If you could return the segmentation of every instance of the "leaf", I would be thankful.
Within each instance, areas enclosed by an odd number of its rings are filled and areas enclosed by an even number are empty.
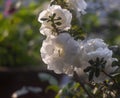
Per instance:
[[[114,66],[118,66],[119,64],[119,62],[117,61],[113,61],[112,64],[113,68]]]
[[[47,87],[45,91],[45,92],[49,92],[47,91],[50,90],[57,92],[59,91],[59,87],[55,85],[51,85]]]
[[[108,61],[105,61],[101,64],[105,65],[107,62]]]
[[[94,70],[90,71],[89,76],[89,81],[91,81],[93,79],[94,71],[92,71]]]
[[[75,83],[74,85],[74,89],[76,89],[81,85],[79,83]]]
[[[84,68],[84,72],[89,72],[92,68],[93,67],[89,66],[85,69]]]
[[[98,77],[99,77],[100,73],[100,69],[96,69],[95,72],[95,76]]]
[[[96,61],[97,62],[98,62],[99,64],[100,60],[97,56]]]
[[[51,1],[50,6],[55,5],[57,4],[56,0],[52,0],[54,1]]]
[[[60,98],[60,94],[59,93],[54,97],[56,98]]]
[[[63,18],[59,17],[58,16],[57,20],[61,20]]]
[[[59,26],[63,23],[60,22],[56,22],[55,24]]]
[[[68,83],[67,86],[69,88],[73,87],[74,83],[73,81],[72,81]]]
[[[92,60],[87,61],[92,65],[94,65],[94,61]]]
[[[53,16],[51,17],[55,18],[56,14],[57,13],[53,13]]]
[[[101,58],[100,62],[104,62],[104,58]]]
[[[45,21],[49,19],[46,18],[42,18],[39,20]]]

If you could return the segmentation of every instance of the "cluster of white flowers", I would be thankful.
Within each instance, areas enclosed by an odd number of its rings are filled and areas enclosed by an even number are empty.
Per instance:
[[[95,38],[97,39],[83,40],[84,41],[78,40],[74,40],[74,39],[68,32],[68,31],[71,27],[72,14],[69,10],[61,8],[61,6],[57,5],[51,5],[53,6],[49,6],[48,9],[47,9],[43,11],[39,14],[38,20],[41,24],[40,33],[46,36],[46,38],[43,42],[42,46],[40,50],[41,54],[41,57],[45,64],[47,64],[49,70],[54,70],[54,72],[59,73],[64,73],[70,75],[68,76],[72,76],[75,71],[79,76],[84,75],[88,76],[88,73],[86,73],[82,70],[85,70],[87,67],[92,66],[89,62],[90,60],[95,61],[98,57],[100,61],[102,58],[105,62],[105,64],[104,71],[108,74],[112,72],[116,69],[116,67],[114,68],[111,66],[113,61],[116,61],[117,59],[112,57],[112,53],[113,54],[111,50],[109,50],[108,45],[101,39]],[[83,0],[66,0],[67,4],[73,9],[79,12],[81,12],[83,13],[86,8],[87,5],[85,1]],[[97,82],[102,81],[107,78],[101,71],[99,77],[97,77],[93,76],[95,81]]]
[[[60,30],[66,30],[70,29],[71,25],[72,15],[67,9],[63,9],[58,5],[54,5],[50,6],[47,10],[42,11],[39,16],[38,19],[39,22],[42,23],[40,30],[40,32],[44,35],[48,36],[52,34],[54,34],[55,36],[56,31],[54,29],[51,20],[50,22],[50,17],[51,19],[53,15],[55,15],[54,20],[56,28]]]

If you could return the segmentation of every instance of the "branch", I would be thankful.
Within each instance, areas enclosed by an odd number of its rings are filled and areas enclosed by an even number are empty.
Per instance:
[[[73,77],[75,81],[80,83],[81,86],[88,96],[90,98],[94,98],[93,94],[89,93],[85,86],[83,82],[80,78],[76,72],[74,72],[74,76]]]
[[[103,73],[114,81],[114,83],[118,84],[117,83],[116,80],[110,75],[105,72],[106,71],[102,70]]]

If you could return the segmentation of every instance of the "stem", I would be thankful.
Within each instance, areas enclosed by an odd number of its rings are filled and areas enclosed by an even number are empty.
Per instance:
[[[50,21],[52,22],[52,25],[56,33],[57,32],[59,35],[59,31],[57,27],[56,26],[54,20],[55,22],[54,16],[53,18],[52,16]]]
[[[82,80],[81,82],[82,78],[81,80],[80,77],[76,74],[78,73],[74,72],[74,77],[75,81],[80,83],[81,86],[88,96],[90,98],[94,98],[92,94],[90,93],[89,93],[84,84]]]
[[[112,79],[115,84],[116,84],[117,94],[114,95],[118,96],[116,95],[119,94],[120,94],[120,86],[119,85],[114,78],[115,77],[113,77],[108,74],[103,70],[101,71],[107,76]],[[113,92],[114,94],[114,89]]]
[[[114,81],[114,83],[118,84],[117,83],[116,80],[111,76],[108,74],[103,70],[102,71],[103,73]]]
[[[89,98],[93,98],[93,96],[89,93],[85,87],[84,83],[81,81],[79,81],[80,84],[83,89],[89,97]]]
[[[53,27],[57,33],[59,31],[56,26],[53,20],[52,25],[53,23]]]

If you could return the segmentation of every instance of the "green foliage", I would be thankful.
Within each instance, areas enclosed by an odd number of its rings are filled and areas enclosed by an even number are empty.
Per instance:
[[[59,90],[59,86],[55,85],[51,85],[47,86],[47,87],[45,91],[48,92],[50,90],[51,90],[57,93]]]
[[[95,61],[91,60],[89,60],[89,64],[92,66],[88,66],[85,70],[84,68],[84,72],[89,72],[89,81],[91,81],[95,75],[95,77],[99,77],[101,71],[102,72],[104,70],[106,62],[104,59],[104,58],[99,59],[101,58],[96,58],[96,60]]]
[[[72,26],[72,27],[69,31],[69,32],[74,38],[74,39],[78,40],[79,39],[83,40],[84,38],[85,40],[86,34],[82,28],[76,25]]]
[[[86,29],[85,31],[89,34],[90,33],[98,32],[96,29],[100,26],[100,22],[99,18],[96,14],[88,13],[84,15],[81,20],[84,21],[82,23],[82,27]]]
[[[59,5],[63,8],[66,8],[67,6],[66,2],[63,0],[51,0],[53,1],[49,4],[52,6],[53,5]]]
[[[57,93],[59,90],[58,80],[53,76],[51,74],[45,73],[42,73],[38,74],[39,79],[44,82],[48,82],[50,84],[46,87],[45,92],[47,92],[50,90],[53,91]]]
[[[55,98],[85,98],[85,95],[83,89],[81,89],[81,87],[79,83],[73,82],[71,82],[67,84],[64,88],[60,89],[59,93],[57,94]]]
[[[107,32],[109,32],[107,36],[107,40],[111,45],[111,43],[114,44],[120,45],[119,41],[120,35],[120,31],[119,33],[120,29],[119,25],[120,17],[120,11],[118,10],[113,10],[112,12],[108,13],[107,19],[108,17],[108,23],[109,31]]]
[[[13,13],[10,14],[6,17],[4,17],[2,10],[0,13],[0,25],[1,23],[0,32],[0,66],[15,67],[27,66],[40,65],[40,58],[39,54],[40,42],[40,36],[38,28],[40,27],[39,23],[35,20],[37,20],[37,14],[34,13],[35,11],[39,6],[38,4],[31,2],[29,5],[25,6],[22,5],[20,8]]]

